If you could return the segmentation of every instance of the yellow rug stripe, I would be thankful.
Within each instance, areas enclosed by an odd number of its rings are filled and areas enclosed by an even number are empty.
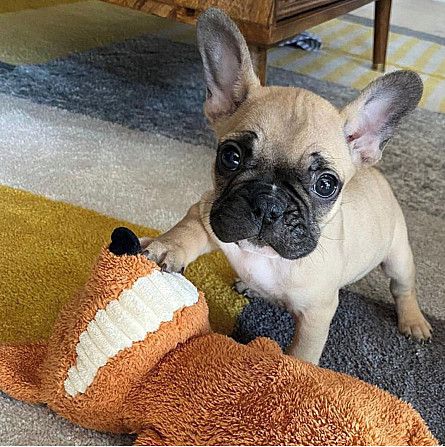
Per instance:
[[[275,61],[270,64],[274,66],[275,67],[282,68],[286,68],[286,64],[287,65],[294,62],[299,59],[301,59],[304,57],[312,57],[315,59],[314,55],[305,53],[306,52],[298,52],[298,54],[295,54],[295,51],[288,51],[287,53],[279,58]]]
[[[334,53],[320,53],[320,55],[310,63],[298,68],[298,72],[307,75],[312,75],[318,70],[324,67],[328,63],[337,58],[337,55]]]
[[[366,41],[368,41],[372,38],[373,34],[373,30],[370,28],[363,30],[363,32],[354,38],[350,39],[347,43],[343,44],[339,49],[343,54],[351,54],[349,53],[356,54],[351,52],[356,48],[356,47],[364,45]]]
[[[358,51],[354,53],[354,57],[362,59],[365,61],[371,61],[372,56],[373,52],[373,33],[369,38],[368,42],[363,45],[363,49]],[[400,42],[402,35],[393,33],[390,32],[388,42],[388,52],[387,56],[393,48],[397,48],[400,44]]]
[[[440,80],[436,78],[428,78],[423,82],[424,86],[424,90],[422,98],[419,104],[420,107],[423,107],[431,96],[434,94],[436,88],[440,82]]]
[[[445,79],[445,58],[443,58],[439,66],[436,71],[437,74],[439,78]]]
[[[349,73],[360,65],[360,63],[356,61],[351,60],[351,63],[347,64],[342,64],[330,73],[327,75],[323,77],[323,79],[328,80],[332,82],[337,82],[344,76]]]
[[[323,42],[324,46],[327,46],[332,42],[339,38],[346,36],[346,35],[355,31],[359,28],[359,27],[360,26],[352,23],[344,22],[340,22],[344,26],[342,26],[337,30],[333,32],[329,33],[325,36],[323,38]]]
[[[56,202],[21,190],[0,186],[0,275],[2,287],[0,294],[0,342],[13,342],[35,341],[48,337],[60,309],[72,293],[85,283],[90,268],[103,245],[108,242],[113,229],[118,226],[127,226],[139,235],[155,236],[157,231],[102,215],[96,212],[61,202]],[[231,287],[234,274],[222,253],[218,252],[202,257],[187,269],[187,277],[205,292],[209,304],[211,324],[216,331],[228,334],[232,332],[236,317],[247,303],[246,299],[233,292]]]
[[[324,23],[323,30],[324,33],[330,33],[332,28],[336,29],[335,28],[341,25],[340,21],[332,20],[329,21]],[[315,28],[316,27],[312,28],[315,29]]]
[[[351,87],[360,90],[366,87],[366,86],[380,75],[380,73],[370,70],[371,71],[367,71],[351,84]]]
[[[349,73],[353,70],[360,65],[360,62],[350,58],[350,63],[346,64],[339,60],[338,66],[328,74],[322,77],[323,79],[328,80],[332,82],[336,82],[344,76]],[[354,50],[358,46],[363,43],[372,36],[372,30],[370,29],[364,32],[356,37],[352,39],[341,47],[341,54],[348,54]]]
[[[388,54],[387,58],[387,62],[391,64],[397,64],[398,60],[402,58],[417,44],[418,40],[412,37],[407,40],[393,53]]]
[[[419,56],[414,63],[413,68],[417,71],[422,71],[430,60],[442,47],[441,45],[434,43],[432,43],[423,53],[419,55]],[[439,71],[438,75],[442,74]]]

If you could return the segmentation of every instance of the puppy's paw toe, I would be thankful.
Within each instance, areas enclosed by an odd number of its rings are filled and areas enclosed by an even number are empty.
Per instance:
[[[183,273],[185,268],[185,253],[181,246],[172,242],[164,242],[155,239],[148,244],[148,246],[144,249],[143,254],[149,259],[155,262],[160,266],[162,271]]]
[[[422,316],[414,320],[404,321],[399,322],[398,328],[400,333],[404,335],[408,338],[412,338],[416,340],[424,342],[426,341],[430,341],[432,336],[432,329],[430,323]]]
[[[233,284],[232,288],[238,293],[243,295],[248,289],[248,288],[247,284],[243,282],[240,278],[235,278],[233,282]]]
[[[250,287],[239,278],[235,278],[233,282],[233,284],[232,288],[238,293],[250,299],[255,298],[261,298],[261,295],[253,290],[249,288]]]

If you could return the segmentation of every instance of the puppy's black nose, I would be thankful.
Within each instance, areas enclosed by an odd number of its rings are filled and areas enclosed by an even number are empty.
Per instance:
[[[265,193],[263,193],[256,196],[253,202],[252,212],[257,222],[264,224],[269,225],[273,224],[276,220],[283,216],[286,209],[286,203],[275,196]]]

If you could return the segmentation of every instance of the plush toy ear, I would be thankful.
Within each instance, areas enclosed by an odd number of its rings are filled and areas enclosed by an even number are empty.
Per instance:
[[[215,121],[220,118],[230,116],[242,103],[247,97],[251,87],[260,84],[258,79],[254,72],[248,48],[244,38],[234,22],[223,12],[216,8],[210,8],[200,15],[197,24],[197,37],[199,50],[203,61],[205,82],[207,89],[207,96],[204,108],[205,114],[211,122]]]
[[[136,255],[142,252],[141,246],[139,240],[136,236],[132,231],[125,227],[117,227],[113,232],[111,236],[111,243],[109,247],[110,252],[118,256],[125,255]]]
[[[345,120],[344,131],[349,146],[352,159],[356,165],[373,165],[380,160],[385,145],[389,141],[401,119],[415,108],[422,97],[423,85],[419,76],[412,71],[396,71],[379,78],[366,87],[360,94],[358,98],[344,108],[341,113]]]

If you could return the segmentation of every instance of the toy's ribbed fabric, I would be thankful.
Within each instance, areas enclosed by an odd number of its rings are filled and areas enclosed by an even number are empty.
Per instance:
[[[64,383],[67,394],[74,397],[79,393],[83,393],[92,383],[100,367],[104,366],[110,358],[114,357],[118,352],[130,347],[135,342],[144,340],[148,334],[158,330],[162,322],[172,321],[175,312],[183,307],[191,306],[198,301],[198,291],[189,281],[179,274],[168,274],[155,270],[150,275],[140,278],[133,284],[132,288],[123,290],[118,299],[110,302],[105,309],[98,310],[94,319],[89,324],[87,328],[80,336],[76,349],[77,355],[76,364],[70,367],[67,378]]]

